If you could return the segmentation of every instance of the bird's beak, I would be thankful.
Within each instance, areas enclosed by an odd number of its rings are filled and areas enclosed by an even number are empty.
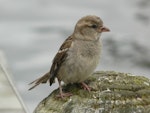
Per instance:
[[[99,31],[100,32],[109,32],[110,30],[110,29],[104,26],[100,28]]]

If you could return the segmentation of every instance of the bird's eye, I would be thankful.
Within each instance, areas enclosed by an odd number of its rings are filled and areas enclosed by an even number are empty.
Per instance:
[[[94,24],[90,27],[95,28],[99,27],[98,26]]]

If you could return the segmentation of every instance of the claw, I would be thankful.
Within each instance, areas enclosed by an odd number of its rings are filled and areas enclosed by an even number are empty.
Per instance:
[[[59,88],[60,94],[56,95],[56,97],[64,99],[62,98],[66,97],[69,97],[73,95],[72,93],[64,93],[62,90],[61,82],[58,78]]]
[[[64,99],[62,98],[66,97],[69,97],[73,95],[72,93],[62,93],[64,92],[61,93],[57,95],[56,96],[56,97]]]
[[[84,89],[84,90],[88,90],[90,92],[91,91],[91,87],[90,87],[85,83],[83,82],[81,83]]]

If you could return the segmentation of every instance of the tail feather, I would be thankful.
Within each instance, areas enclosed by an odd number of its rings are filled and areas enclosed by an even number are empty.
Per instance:
[[[47,73],[41,77],[37,79],[30,83],[29,84],[29,85],[34,84],[31,88],[28,89],[30,90],[34,88],[40,84],[42,83],[46,83],[49,79],[50,77],[50,73],[49,72]]]

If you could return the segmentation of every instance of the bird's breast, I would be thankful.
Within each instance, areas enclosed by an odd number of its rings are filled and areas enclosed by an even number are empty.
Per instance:
[[[61,66],[60,72],[61,72],[59,76],[61,77],[62,81],[64,81],[66,83],[72,83],[81,82],[87,79],[89,75],[91,75],[99,62],[101,49],[101,44],[99,42],[95,43],[89,42],[76,42],[72,43],[71,47],[68,52],[68,58],[67,56],[65,63],[64,61],[62,68]]]

